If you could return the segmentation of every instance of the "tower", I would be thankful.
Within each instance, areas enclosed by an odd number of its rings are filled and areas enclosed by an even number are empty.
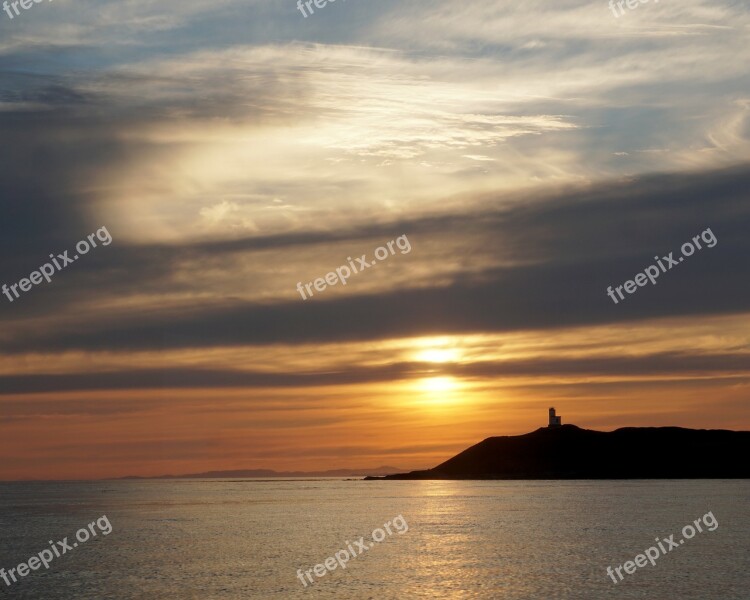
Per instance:
[[[560,427],[562,423],[561,422],[561,416],[556,416],[556,412],[554,407],[549,407],[549,421],[548,426],[549,428]]]

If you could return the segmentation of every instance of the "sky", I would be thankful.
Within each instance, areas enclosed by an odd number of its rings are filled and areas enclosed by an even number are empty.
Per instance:
[[[750,217],[749,3],[723,0],[663,0],[613,14],[606,1],[339,0],[304,16],[293,0],[54,0],[0,18],[0,285],[16,284],[93,233],[107,231],[88,252],[16,297],[0,295],[0,479],[81,479],[242,469],[308,470],[393,466],[406,470],[431,467],[489,436],[522,434],[546,425],[548,407],[555,405],[564,422],[606,431],[629,425],[750,429],[750,282],[748,264]],[[390,243],[391,251],[347,281],[316,290],[314,281]],[[672,251],[681,261],[630,293],[613,291]],[[680,249],[696,237],[701,247],[687,258]]]

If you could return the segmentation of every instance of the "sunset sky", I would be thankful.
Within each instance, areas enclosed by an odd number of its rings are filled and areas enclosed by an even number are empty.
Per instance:
[[[13,301],[0,294],[0,479],[96,478],[237,469],[315,470],[390,465],[409,470],[430,467],[488,436],[522,434],[546,424],[547,407],[555,405],[564,422],[604,431],[628,425],[750,429],[750,73],[750,17],[743,3],[725,0],[661,0],[614,17],[605,1],[337,0],[304,19],[293,0],[57,0],[34,5],[12,20],[0,12],[0,284],[12,285],[104,225],[113,239]],[[605,294],[709,227],[718,240],[617,305]],[[305,301],[295,289],[404,234],[412,247]]]

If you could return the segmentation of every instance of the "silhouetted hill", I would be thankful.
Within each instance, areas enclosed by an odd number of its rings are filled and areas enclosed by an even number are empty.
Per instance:
[[[556,428],[541,428],[525,435],[488,438],[432,469],[392,475],[376,479],[603,479],[642,478],[750,478],[750,467],[746,459],[750,449],[750,433],[724,430],[697,430],[674,427],[640,428],[623,428],[609,432],[582,429],[571,424]]]

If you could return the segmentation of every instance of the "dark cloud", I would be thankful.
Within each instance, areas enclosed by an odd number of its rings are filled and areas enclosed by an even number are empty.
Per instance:
[[[484,261],[494,256],[516,261],[516,265],[455,274],[450,282],[350,297],[337,296],[333,291],[303,302],[291,289],[288,299],[278,302],[217,301],[137,315],[112,315],[106,321],[68,322],[8,339],[1,346],[7,352],[77,349],[106,350],[164,349],[263,344],[370,340],[416,335],[510,331],[632,321],[656,317],[739,313],[750,310],[749,250],[750,206],[747,201],[750,171],[744,166],[702,174],[652,176],[511,204],[494,212],[406,221],[346,232],[290,235],[178,246],[111,247],[91,255],[59,278],[70,294],[115,295],[168,292],[173,284],[167,276],[178,262],[193,262],[196,274],[203,261],[228,260],[234,254],[294,246],[311,255],[324,244],[343,239],[366,239],[386,232],[408,232],[413,248],[409,258],[427,266],[438,258],[423,250],[480,239],[487,242],[476,260]],[[700,251],[617,305],[606,296],[606,287],[621,285],[654,262],[653,257],[679,251],[681,244],[710,227],[718,240],[717,246]],[[333,267],[327,263],[319,268],[322,273]]]
[[[441,364],[414,362],[402,362],[376,367],[353,366],[319,373],[277,372],[272,373],[246,371],[179,368],[129,370],[95,373],[8,375],[0,376],[0,395],[72,391],[151,389],[306,387],[370,383],[440,375],[451,375],[465,378],[585,376],[629,377],[636,373],[640,376],[693,376],[750,375],[750,353],[695,355],[687,353],[668,352],[634,357],[621,357],[609,356],[579,358],[536,358],[528,360],[487,361],[464,364]],[[89,410],[87,400],[66,404],[61,414],[77,414],[81,411]],[[108,402],[94,411],[97,413],[121,412],[125,404]],[[53,405],[38,406],[42,412],[60,410]],[[4,411],[14,415],[13,405],[3,403]]]
[[[407,366],[394,365],[362,371],[355,369],[332,372],[304,374],[296,373],[268,373],[178,368],[130,370],[122,370],[114,372],[59,374],[14,375],[0,376],[1,387],[0,395],[7,394],[58,391],[72,391],[120,389],[247,387],[303,387],[338,384],[357,383],[368,381],[388,380],[402,376]]]

